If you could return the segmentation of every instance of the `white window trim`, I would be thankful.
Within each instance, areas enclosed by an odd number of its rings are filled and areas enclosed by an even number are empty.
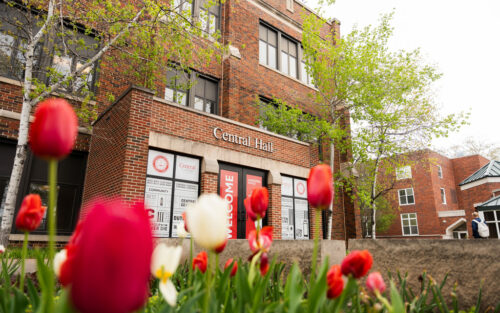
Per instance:
[[[398,167],[396,170],[396,180],[411,179],[412,177],[412,171],[411,166],[401,166],[403,167]]]
[[[413,188],[404,188],[402,189],[398,189],[398,195],[397,193],[399,204],[400,206],[415,205],[415,194]],[[406,190],[410,189],[412,190],[413,198],[413,203],[409,203],[403,204],[401,203],[401,199],[399,191],[401,190],[405,190],[405,196],[408,203],[408,196]]]
[[[438,176],[439,178],[443,178],[442,167],[439,165],[437,165],[438,169]]]
[[[400,218],[401,216],[401,227],[402,235],[405,236],[419,236],[418,219],[417,213],[401,213]],[[417,229],[417,233],[415,234],[411,234],[411,222],[409,222],[410,232],[410,234],[405,234],[404,231],[403,216],[406,215],[408,216],[407,220],[410,221],[411,221],[412,218],[409,217],[410,214],[415,214],[416,225]]]
[[[445,188],[440,188],[440,191],[442,200],[442,204],[447,204],[446,197],[446,195]]]

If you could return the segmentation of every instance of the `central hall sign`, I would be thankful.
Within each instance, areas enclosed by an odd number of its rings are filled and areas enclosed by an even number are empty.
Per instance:
[[[273,147],[273,142],[269,141],[270,142],[265,142],[261,139],[257,138],[253,138],[250,136],[246,136],[246,137],[233,134],[224,131],[218,127],[214,127],[213,131],[213,135],[216,139],[248,147],[253,148],[271,153],[274,152]]]

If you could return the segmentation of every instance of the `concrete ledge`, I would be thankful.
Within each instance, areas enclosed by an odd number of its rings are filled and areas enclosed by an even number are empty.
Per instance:
[[[28,241],[47,242],[49,241],[48,236],[49,235],[37,235],[29,234],[28,239]],[[12,241],[24,241],[24,234],[10,234],[9,236],[9,240]],[[58,242],[68,242],[71,236],[55,236],[55,241]]]
[[[278,261],[285,263],[287,271],[296,261],[304,274],[309,274],[310,270],[314,241],[310,240],[275,240],[272,244],[269,255],[271,260],[275,255]],[[318,253],[318,263],[328,256],[330,265],[339,264],[345,256],[346,252],[345,245],[345,241],[339,240],[321,240]],[[225,249],[220,256],[219,265],[223,267],[228,258],[241,259],[246,261],[251,254],[247,240],[243,239],[237,239],[235,240],[229,240]],[[183,260],[189,259],[189,239],[184,240],[176,238],[165,238],[156,240],[165,243],[168,245],[178,245],[182,244],[183,248]],[[194,250],[194,256],[202,250],[195,245]]]
[[[411,239],[371,240],[366,239],[362,240],[349,240],[349,250],[357,250],[366,249],[370,251],[374,258],[373,271],[380,271],[387,280],[387,271],[394,272],[408,273],[408,283],[416,293],[420,285],[418,278],[425,271],[433,277],[438,284],[442,281],[446,273],[449,273],[443,294],[451,302],[450,294],[453,286],[457,282],[457,297],[461,308],[469,308],[476,304],[477,298],[482,280],[482,298],[480,312],[484,312],[490,306],[495,307],[500,301],[499,293],[500,289],[500,241],[495,239],[455,240]]]

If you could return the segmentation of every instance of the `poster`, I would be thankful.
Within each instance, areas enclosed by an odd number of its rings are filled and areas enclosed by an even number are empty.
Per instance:
[[[237,239],[237,233],[238,193],[238,172],[231,171],[225,170],[220,170],[220,184],[219,188],[220,192],[220,196],[228,203],[228,238],[233,239]]]
[[[172,178],[173,176],[174,155],[169,153],[162,152],[154,150],[149,150],[147,170],[147,175],[151,175],[163,177]]]
[[[145,200],[146,204],[149,208],[150,212],[150,216],[153,220],[153,232],[155,237],[169,237],[169,230],[172,194],[172,181],[165,179],[146,177]]]
[[[281,191],[282,196],[293,196],[293,179],[290,177],[282,176],[282,180]]]
[[[185,180],[196,182],[200,181],[199,180],[199,163],[200,163],[198,159],[182,156],[177,156],[176,161],[176,165],[175,178]]]
[[[303,198],[307,198],[307,184],[306,180],[298,179],[294,179],[294,187],[295,197]]]
[[[198,185],[189,183],[181,182],[176,182],[175,185],[172,225],[172,237],[178,237],[178,228],[182,221],[182,214],[186,209],[189,204],[197,201],[198,195]]]
[[[282,197],[281,203],[282,217],[282,239],[285,240],[293,240],[294,238],[293,213],[293,199],[291,198],[286,197]]]
[[[295,199],[295,239],[309,239],[309,225],[308,208],[308,204],[307,200],[299,199]]]
[[[251,195],[253,190],[258,187],[262,187],[262,177],[253,175],[246,174],[246,198],[247,198]],[[248,234],[253,230],[256,228],[256,220],[255,222],[250,219],[246,213],[246,234],[245,238],[248,238]],[[261,222],[262,224],[262,219]]]

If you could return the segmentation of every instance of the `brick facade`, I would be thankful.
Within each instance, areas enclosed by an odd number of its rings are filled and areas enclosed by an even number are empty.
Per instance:
[[[409,158],[412,163],[412,178],[397,180],[394,189],[388,195],[391,205],[395,210],[396,217],[389,229],[377,235],[381,238],[452,238],[452,231],[465,223],[469,238],[472,237],[471,221],[473,212],[475,211],[474,204],[483,203],[492,197],[494,190],[500,188],[500,183],[487,183],[465,190],[458,185],[464,180],[490,161],[478,154],[476,155],[451,159],[430,150],[423,150],[412,153]],[[403,235],[401,215],[408,213],[417,213],[418,235]],[[398,189],[413,188],[414,198],[414,204],[408,205],[400,205],[398,198]],[[444,189],[446,203],[442,202],[441,189]],[[438,171],[441,167],[442,177],[438,176]]]
[[[242,1],[228,0],[221,7],[221,31],[225,43],[229,43],[241,54],[225,56],[220,64],[214,61],[207,66],[193,69],[218,81],[218,108],[216,114],[209,114],[175,104],[164,99],[165,82],[156,82],[156,92],[135,86],[136,81],[120,72],[119,68],[111,66],[105,57],[100,64],[99,86],[95,93],[99,117],[93,124],[92,135],[79,134],[77,150],[89,151],[83,196],[83,204],[98,196],[119,196],[129,201],[144,200],[149,148],[199,157],[201,165],[199,184],[201,193],[214,193],[218,191],[218,164],[223,163],[261,170],[266,173],[267,181],[263,182],[269,188],[270,208],[268,215],[268,224],[274,226],[274,238],[281,239],[281,174],[306,180],[310,167],[322,162],[330,162],[329,148],[320,156],[318,146],[277,135],[255,127],[259,111],[256,101],[259,96],[270,98],[277,97],[314,115],[320,111],[313,103],[312,96],[317,90],[294,78],[259,63],[259,23],[265,23],[300,44],[301,38],[302,5],[296,2],[294,12],[285,9],[285,0],[254,0]],[[341,190],[337,192],[333,208],[332,239],[359,238],[361,231],[358,209],[349,194]],[[20,112],[21,95],[19,86],[8,82],[0,82],[0,108],[7,111]],[[257,148],[255,142],[244,145],[222,140],[214,135],[215,130],[272,143],[273,152]],[[17,137],[15,120],[0,116],[0,136],[13,139]],[[348,162],[352,155],[334,150],[333,171],[339,171],[341,163]],[[326,23],[321,32],[323,36],[331,32],[339,35],[339,23]],[[309,212],[309,233],[314,234],[314,213],[312,208]],[[344,126],[349,128],[349,117],[346,111]],[[111,93],[115,99],[112,104],[107,98]]]

